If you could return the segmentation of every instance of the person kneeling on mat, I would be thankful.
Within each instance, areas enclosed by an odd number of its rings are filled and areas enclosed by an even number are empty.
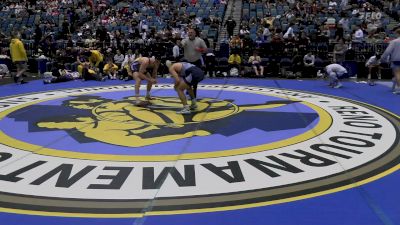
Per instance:
[[[327,66],[326,65],[325,70],[326,72],[329,77],[330,82],[329,86],[333,87],[334,88],[338,88],[342,87],[342,85],[339,80],[344,78],[348,77],[348,73],[346,68],[345,68],[339,64],[331,64]]]
[[[183,109],[177,112],[177,114],[190,114],[192,111],[197,109],[197,105],[196,100],[193,89],[193,86],[197,85],[201,81],[203,80],[205,75],[203,70],[190,63],[184,62],[180,62],[172,64],[171,62],[167,61],[166,65],[167,65],[169,69],[169,73],[170,73],[173,79],[175,79],[175,83],[174,87],[183,105]],[[187,90],[191,99],[191,106],[188,105],[186,97],[184,93],[185,90]]]

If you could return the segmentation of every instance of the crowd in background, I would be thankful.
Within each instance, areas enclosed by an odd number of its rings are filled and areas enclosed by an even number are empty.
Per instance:
[[[168,0],[149,1],[145,0],[114,1],[110,0],[64,0],[60,1],[48,0],[35,1],[29,0],[19,1],[7,0],[0,3],[2,21],[2,54],[9,54],[10,33],[18,31],[30,57],[44,55],[55,65],[67,65],[69,69],[76,69],[77,59],[86,49],[99,51],[104,57],[104,63],[111,58],[118,67],[123,64],[122,59],[132,54],[172,60],[179,60],[184,55],[180,40],[188,38],[188,28],[197,28],[197,36],[205,41],[208,50],[203,53],[203,67],[212,75],[236,75],[240,76],[251,75],[262,76],[270,74],[286,74],[286,71],[294,71],[293,75],[315,77],[319,68],[330,62],[342,63],[348,60],[360,60],[364,62],[377,51],[382,53],[388,42],[395,37],[391,30],[392,20],[398,18],[397,13],[400,8],[400,1],[354,0],[285,0],[243,1],[242,21],[234,21],[231,17],[226,23],[222,23],[223,16],[200,14],[198,8],[204,4],[209,5],[211,10],[217,10],[226,5],[227,1],[191,0],[184,1]],[[223,27],[228,28],[229,37],[216,45],[217,38],[202,31],[215,29],[219,31]],[[232,23],[238,24],[240,28],[238,33],[234,33]],[[364,58],[356,58],[358,54]]]

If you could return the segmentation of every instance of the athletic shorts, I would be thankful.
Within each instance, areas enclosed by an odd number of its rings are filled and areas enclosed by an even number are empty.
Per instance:
[[[25,61],[16,61],[14,62],[16,65],[16,67],[22,69],[27,68],[27,62]]]
[[[137,62],[133,62],[130,67],[130,68],[132,72],[132,73],[137,72],[139,72],[140,66],[141,65]]]
[[[205,75],[204,74],[203,70],[195,66],[194,66],[192,67],[191,67],[185,71],[186,75],[183,79],[187,85],[188,84],[190,86],[196,85],[201,81],[203,80]]]
[[[391,67],[393,70],[397,70],[400,69],[400,61],[392,61],[391,63]]]
[[[340,74],[342,73],[337,73],[337,78],[340,79],[349,78],[350,77],[348,73],[344,73]]]

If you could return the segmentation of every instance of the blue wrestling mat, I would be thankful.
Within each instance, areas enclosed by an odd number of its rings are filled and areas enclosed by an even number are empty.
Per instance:
[[[151,105],[140,107],[134,105],[134,84],[122,81],[90,82],[75,81],[48,85],[36,80],[26,85],[4,85],[0,87],[0,225],[268,225],[400,225],[399,163],[400,157],[400,96],[391,94],[387,82],[371,87],[364,83],[345,82],[342,89],[331,89],[322,81],[230,79],[206,80],[198,86],[198,109],[187,115],[175,114],[182,106],[173,87],[172,80],[160,79],[158,84],[153,87]],[[146,86],[142,86],[140,94],[144,95]]]

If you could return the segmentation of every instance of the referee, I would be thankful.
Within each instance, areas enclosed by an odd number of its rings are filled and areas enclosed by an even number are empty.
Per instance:
[[[193,28],[189,28],[188,33],[188,38],[186,38],[181,41],[181,45],[184,51],[184,56],[183,61],[189,62],[190,63],[198,67],[203,69],[204,67],[204,61],[201,55],[207,51],[207,47],[204,40],[199,37],[198,36],[196,30]],[[193,88],[195,98],[197,95],[197,84],[194,84],[192,88]]]

